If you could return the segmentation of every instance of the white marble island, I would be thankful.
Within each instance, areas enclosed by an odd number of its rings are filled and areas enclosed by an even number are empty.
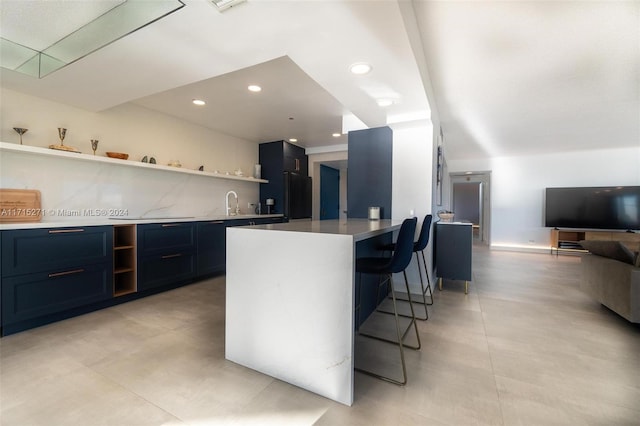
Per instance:
[[[347,405],[353,404],[355,265],[357,243],[374,239],[399,229],[402,221],[351,219],[348,220],[306,221],[227,229],[226,324],[226,335],[225,355],[227,359]]]

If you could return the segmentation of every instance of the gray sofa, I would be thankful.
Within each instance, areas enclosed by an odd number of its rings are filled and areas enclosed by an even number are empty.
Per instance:
[[[579,288],[590,296],[629,321],[635,323],[640,323],[640,267],[618,260],[589,253],[582,256],[582,274]]]

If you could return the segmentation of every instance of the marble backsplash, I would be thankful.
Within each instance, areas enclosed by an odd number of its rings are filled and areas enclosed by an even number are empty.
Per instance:
[[[225,193],[233,189],[238,195],[241,214],[254,214],[248,208],[248,203],[257,203],[259,196],[259,183],[224,179],[213,177],[113,164],[28,154],[28,153],[2,151],[0,155],[0,188],[35,189],[40,190],[43,212],[42,222],[77,222],[83,219],[96,219],[87,215],[100,211],[106,216],[154,217],[165,216],[208,216],[225,214]]]

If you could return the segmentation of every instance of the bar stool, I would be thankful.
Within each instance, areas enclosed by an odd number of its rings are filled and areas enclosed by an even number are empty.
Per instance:
[[[425,313],[425,317],[416,316],[416,319],[423,320],[429,320],[427,305],[433,305],[433,293],[431,285],[427,266],[424,251],[428,244],[429,243],[432,220],[432,215],[428,213],[423,220],[422,225],[418,239],[413,245],[413,253],[415,253],[422,293],[421,296],[423,301],[417,300],[413,303],[424,305]],[[425,287],[420,265],[418,252],[421,254],[425,273],[427,280],[427,287]],[[396,243],[392,243],[384,246],[381,249],[385,251],[396,251]],[[427,302],[426,292],[429,292],[429,302]],[[399,299],[402,300],[408,301],[405,299]],[[399,314],[402,316],[407,316],[405,315]]]
[[[369,334],[359,333],[360,335],[395,344],[399,346],[403,377],[401,381],[356,367],[356,370],[383,380],[400,385],[406,384],[407,378],[404,350],[405,346],[412,349],[420,349],[421,345],[415,315],[402,333],[397,308],[395,291],[393,284],[393,274],[403,272],[406,287],[412,312],[413,308],[406,275],[406,268],[410,262],[412,255],[413,240],[417,221],[416,217],[403,220],[396,243],[396,249],[390,257],[365,257],[356,259],[356,271],[359,275],[358,285],[360,291],[362,274],[373,274],[381,276],[377,287],[389,285],[393,306],[393,314],[395,318],[397,340],[392,340]],[[404,339],[412,326],[415,330],[417,341],[417,346],[411,346],[404,343]]]

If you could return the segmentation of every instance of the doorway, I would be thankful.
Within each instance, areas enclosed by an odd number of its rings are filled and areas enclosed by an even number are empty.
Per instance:
[[[463,173],[450,173],[452,191],[451,198],[456,221],[463,221],[472,223],[474,240],[486,244],[490,244],[490,172],[467,172]]]
[[[320,165],[320,220],[339,219],[340,199],[340,171],[331,167],[324,165]]]

